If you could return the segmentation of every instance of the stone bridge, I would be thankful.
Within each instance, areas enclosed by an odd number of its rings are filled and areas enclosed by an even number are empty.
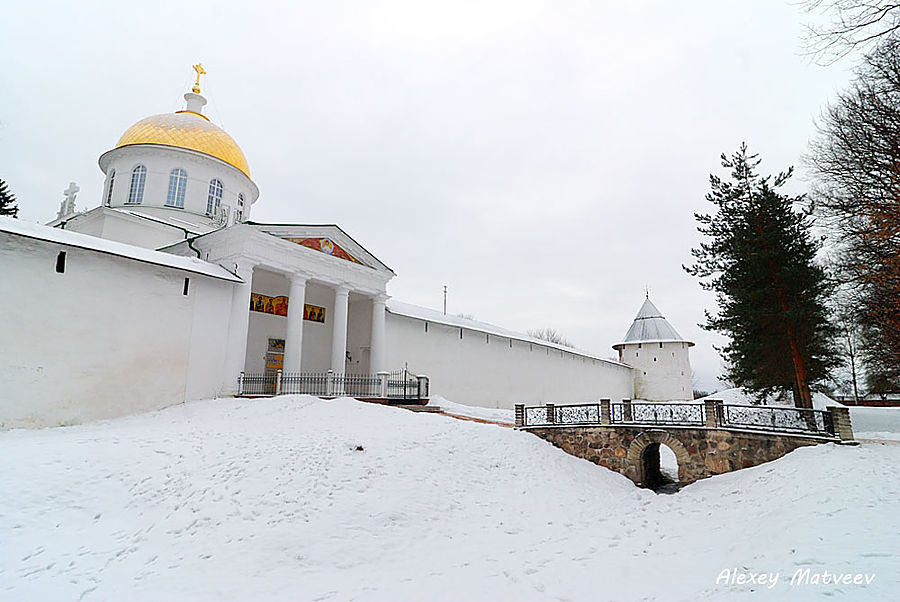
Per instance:
[[[830,407],[823,411],[784,407],[728,405],[711,399],[701,403],[650,403],[625,401],[615,404],[605,399],[598,404],[527,406],[516,405],[516,427],[531,432],[569,453],[625,475],[639,486],[653,488],[665,483],[660,467],[660,445],[666,445],[673,451],[678,463],[678,485],[685,485],[707,477],[753,466],[776,459],[800,447],[832,442],[854,444],[848,408]]]

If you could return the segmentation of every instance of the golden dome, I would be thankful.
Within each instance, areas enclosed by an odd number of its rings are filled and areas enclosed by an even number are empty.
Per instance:
[[[136,123],[125,132],[117,143],[116,148],[139,144],[156,144],[188,149],[200,152],[219,159],[231,165],[250,177],[249,167],[243,152],[229,134],[200,114],[192,111],[181,111],[176,113],[164,114],[151,116]]]

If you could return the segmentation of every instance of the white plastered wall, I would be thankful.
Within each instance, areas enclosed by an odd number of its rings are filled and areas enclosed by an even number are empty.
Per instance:
[[[693,400],[692,372],[689,357],[689,345],[685,342],[647,342],[639,344],[635,343],[626,344],[621,351],[621,360],[634,368],[634,398],[652,401],[668,401]]]
[[[151,410],[192,399],[212,397],[220,390],[232,286],[231,282],[103,253],[0,232],[0,295],[7,301],[0,321],[0,424],[1,428],[57,426]],[[57,257],[59,251],[66,251],[65,273],[55,272]],[[184,278],[190,279],[188,296],[183,295]]]
[[[386,320],[387,352],[388,365],[401,367],[407,362],[411,371],[429,376],[432,395],[438,395],[455,402],[484,407],[511,408],[517,403],[534,404],[595,402],[602,398],[617,400],[630,398],[633,390],[632,369],[626,366],[548,347],[467,329],[451,326],[429,323],[426,333],[424,320],[388,313]]]

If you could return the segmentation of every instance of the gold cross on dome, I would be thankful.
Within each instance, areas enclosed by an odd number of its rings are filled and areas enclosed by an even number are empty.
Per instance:
[[[196,82],[191,91],[199,95],[200,91],[200,78],[201,74],[205,74],[207,73],[200,62],[197,64],[192,66],[196,72],[197,76]]]

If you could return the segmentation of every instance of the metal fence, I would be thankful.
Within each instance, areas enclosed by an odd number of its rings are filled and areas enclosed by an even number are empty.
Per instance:
[[[533,427],[542,426],[615,425],[686,426],[796,433],[830,437],[836,437],[833,414],[829,411],[783,407],[734,405],[710,400],[706,403],[692,403],[666,402],[660,403],[624,401],[620,403],[612,403],[608,400],[601,400],[600,404],[585,404],[530,406],[516,405],[516,426]]]
[[[272,372],[258,373],[241,373],[238,385],[238,396],[270,396],[280,394],[307,394],[321,396],[349,396],[353,397],[408,400],[420,400],[427,399],[429,392],[429,378],[412,375],[407,369],[388,373],[368,374],[336,373],[330,371],[321,373]]]
[[[410,374],[408,370],[395,371],[390,373],[387,379],[387,397],[390,399],[418,399],[428,397],[427,384],[427,380],[425,383],[425,391],[420,393],[419,380],[418,378]]]
[[[242,374],[239,383],[239,394],[247,396],[267,396],[275,394],[277,386],[277,372],[265,372],[267,373]]]
[[[835,431],[831,412],[811,409],[763,406],[750,406],[727,404],[717,405],[717,422],[723,426],[771,431],[811,433],[833,436]]]
[[[328,380],[327,373],[295,373],[288,372],[282,373],[280,394],[299,394],[326,395]]]
[[[611,423],[622,423],[662,425],[690,425],[703,426],[705,422],[704,405],[695,403],[670,403],[627,402],[611,404]]]
[[[334,374],[334,393],[356,397],[369,397],[376,398],[381,397],[381,380],[378,375],[350,374]]]

